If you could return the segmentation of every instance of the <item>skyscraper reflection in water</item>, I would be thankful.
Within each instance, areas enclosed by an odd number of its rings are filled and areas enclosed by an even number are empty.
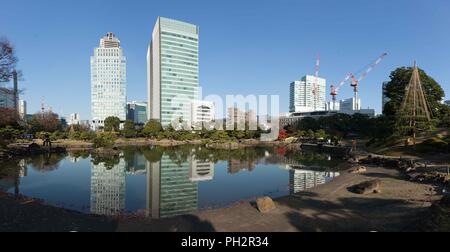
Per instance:
[[[290,194],[293,194],[310,189],[323,184],[327,183],[336,177],[337,177],[341,174],[338,172],[323,172],[307,170],[295,169],[290,169],[289,173],[290,183],[289,181]]]
[[[126,175],[126,163],[124,159],[120,159],[119,163],[109,167],[102,163],[97,164],[91,163],[91,191],[90,208],[92,214],[105,215],[117,215],[125,210],[125,191],[126,187],[125,183]]]
[[[190,156],[186,162],[177,162],[170,159],[168,155],[163,155],[160,162],[147,162],[147,216],[155,219],[171,217],[190,213],[197,210],[198,206],[198,181],[212,180],[214,172],[214,163],[207,161],[197,160],[194,155]]]

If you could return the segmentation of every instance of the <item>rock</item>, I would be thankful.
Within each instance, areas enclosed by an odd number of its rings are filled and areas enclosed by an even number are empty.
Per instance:
[[[378,194],[382,193],[381,192],[381,190],[377,189],[373,191],[373,193]]]
[[[375,191],[380,192],[381,180],[377,179],[375,180],[367,181],[353,186],[349,188],[348,187],[349,191],[359,194],[365,194],[374,193]]]
[[[362,173],[367,172],[367,168],[364,166],[361,166],[354,168],[349,171],[349,173],[354,174],[358,174]]]
[[[275,209],[276,208],[275,204],[271,198],[269,197],[264,197],[262,198],[258,198],[256,201],[257,209],[262,213],[267,213]]]

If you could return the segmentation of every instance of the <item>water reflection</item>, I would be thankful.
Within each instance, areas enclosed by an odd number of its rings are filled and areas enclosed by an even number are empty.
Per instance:
[[[302,170],[293,168],[289,172],[290,184],[289,182],[290,190],[290,194],[293,194],[310,189],[326,183],[330,181],[341,174],[338,172],[333,172],[329,171],[325,172],[321,172],[308,170]]]
[[[325,154],[305,153],[283,148],[251,148],[240,150],[221,151],[209,150],[201,147],[184,146],[169,148],[126,148],[117,155],[91,155],[86,152],[71,152],[67,156],[54,154],[37,156],[8,162],[0,165],[0,190],[12,193],[41,198],[51,204],[62,205],[72,209],[100,215],[116,215],[126,212],[140,212],[151,218],[164,218],[189,213],[211,205],[227,205],[239,200],[263,195],[279,196],[297,193],[325,183],[340,175],[335,169],[342,159]],[[276,191],[275,195],[269,193]]]
[[[126,165],[125,160],[119,158],[114,164],[110,162],[100,162],[97,160],[91,162],[91,188],[90,209],[91,213],[101,215],[117,215],[124,212],[125,208],[126,186],[125,187],[126,171]],[[116,159],[114,158],[107,161],[114,160]]]

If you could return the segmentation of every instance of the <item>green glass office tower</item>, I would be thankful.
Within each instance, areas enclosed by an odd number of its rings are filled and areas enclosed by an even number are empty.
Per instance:
[[[147,57],[148,71],[148,90],[149,118],[159,120],[165,128],[174,121],[178,121],[181,119],[186,122],[190,122],[191,116],[190,106],[192,101],[198,99],[199,79],[198,49],[199,47],[199,30],[197,26],[179,21],[165,18],[159,17],[154,28],[152,36],[152,40],[149,46]]]

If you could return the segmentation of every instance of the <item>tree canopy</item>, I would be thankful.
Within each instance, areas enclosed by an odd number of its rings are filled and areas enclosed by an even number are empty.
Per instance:
[[[383,114],[390,118],[394,119],[399,111],[405,96],[405,90],[411,79],[413,71],[413,67],[401,67],[393,71],[390,76],[391,80],[387,83],[384,94],[390,101],[384,106]],[[444,91],[438,82],[431,77],[423,70],[419,68],[419,74],[426,98],[429,104],[433,116],[438,117],[435,119],[440,119],[442,113],[445,108],[443,104],[440,103],[445,95]]]
[[[120,124],[121,122],[119,118],[114,116],[109,116],[111,117],[107,117],[104,122],[104,130],[107,131],[113,131],[118,132],[120,129]]]

